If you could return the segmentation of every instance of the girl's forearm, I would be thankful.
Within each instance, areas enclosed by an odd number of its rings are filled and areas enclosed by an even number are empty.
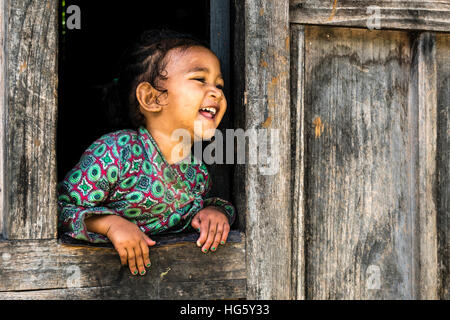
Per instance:
[[[123,222],[124,218],[114,215],[95,215],[85,219],[85,221],[86,227],[88,231],[101,234],[107,236],[107,234],[112,224],[117,223]]]

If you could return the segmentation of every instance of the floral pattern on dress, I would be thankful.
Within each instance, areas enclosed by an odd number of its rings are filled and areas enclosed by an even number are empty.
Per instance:
[[[190,227],[190,222],[197,212],[207,206],[214,206],[227,215],[230,225],[235,221],[235,209],[230,202],[216,197],[208,198],[206,196],[211,187],[211,183],[206,166],[202,163],[197,163],[191,154],[190,159],[170,165],[164,158],[157,144],[146,128],[141,127],[137,130],[122,130],[107,134],[97,140],[86,150],[77,164],[58,185],[58,210],[59,214],[58,225],[62,232],[76,239],[97,243],[110,242],[106,236],[87,231],[84,219],[92,215],[114,214],[122,217],[134,223],[145,233],[149,235],[180,232]]]

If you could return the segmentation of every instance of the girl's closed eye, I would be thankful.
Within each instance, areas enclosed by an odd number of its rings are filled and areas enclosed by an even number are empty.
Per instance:
[[[199,81],[203,83],[207,82],[206,81],[205,78],[194,78],[193,80]]]
[[[206,81],[206,79],[204,78],[196,78],[192,79],[203,83],[207,82]],[[224,86],[220,84],[217,84],[216,87],[221,90],[223,90]]]

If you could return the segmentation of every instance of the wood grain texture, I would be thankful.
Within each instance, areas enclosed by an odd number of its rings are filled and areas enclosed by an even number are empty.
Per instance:
[[[350,29],[307,26],[305,31],[305,167],[306,299],[406,299],[414,297],[413,260],[412,249],[413,226],[412,213],[415,209],[410,200],[410,170],[411,158],[409,145],[418,141],[411,141],[408,119],[408,88],[411,67],[410,40],[406,33],[391,31],[366,31],[358,29]]]
[[[425,32],[418,35],[412,46],[412,75],[410,83],[410,114],[412,134],[410,143],[413,157],[412,176],[412,190],[415,203],[412,213],[414,213],[414,228],[413,241],[414,259],[417,271],[413,280],[416,281],[415,298],[422,299],[437,299],[438,264],[437,253],[437,204],[436,153],[437,131],[437,92],[436,55],[435,34]]]
[[[152,235],[151,239],[155,241],[156,243],[152,248],[168,245],[176,244],[181,242],[185,242],[196,243],[199,234],[195,232],[193,233],[180,233],[172,234]],[[59,237],[59,239],[62,244],[79,246],[83,246],[91,248],[115,248],[111,243],[97,243],[99,244],[88,243],[82,240],[78,240],[64,234]],[[240,232],[236,230],[231,230],[228,235],[227,239],[227,243],[234,243],[242,241]]]
[[[304,150],[305,152],[304,139],[304,72],[305,50],[304,26],[296,24],[291,24],[291,66],[290,75],[291,85],[290,89],[291,99],[291,129],[292,133],[291,146],[292,151],[291,169],[293,173],[293,187],[292,210],[293,214],[292,223],[292,235],[293,239],[292,246],[292,268],[293,276],[292,291],[295,299],[305,300],[305,236],[304,178]]]
[[[135,283],[132,285],[126,285],[97,287],[54,289],[41,290],[37,291],[7,292],[0,292],[0,299],[3,300],[119,300],[198,300],[243,299],[245,296],[245,279],[239,279],[235,280],[217,280],[190,282],[166,283],[158,288],[158,284],[150,283],[146,281],[142,283]]]
[[[245,298],[246,291],[245,252],[245,238],[241,235],[244,241],[228,243],[213,253],[203,254],[195,244],[190,242],[180,242],[150,249],[151,267],[145,276],[132,276],[127,267],[121,267],[119,258],[115,250],[110,248],[100,248],[62,244],[55,240],[0,241],[0,299],[142,299],[232,299]]]
[[[437,79],[437,159],[438,199],[437,203],[438,209],[437,225],[438,231],[438,250],[440,282],[439,291],[439,296],[441,299],[450,300],[450,35],[446,34],[438,34],[436,38]]]
[[[450,31],[450,5],[449,1],[435,0],[418,1],[382,0],[367,1],[355,0],[342,0],[332,1],[310,0],[290,0],[290,22],[294,23],[320,25],[329,25],[353,27],[369,28],[373,29],[379,18],[379,25],[374,28],[387,29],[425,30],[436,31]]]
[[[233,37],[232,73],[233,81],[233,116],[235,128],[245,128],[245,55],[243,54],[245,51],[245,1],[239,0],[233,0],[232,7],[232,21],[231,26]],[[246,197],[245,186],[246,176],[244,164],[235,164],[233,175],[233,204],[235,204],[238,215],[237,225],[240,231],[246,229],[245,223],[246,215],[245,217]]]
[[[233,105],[230,96],[231,91],[230,72],[230,56],[231,52],[230,41],[230,0],[210,0],[210,46],[213,52],[215,52],[221,63],[221,70],[225,84],[224,91],[227,101],[227,110],[218,128],[225,138],[225,129],[233,128]],[[212,186],[210,193],[213,196],[217,196],[231,201],[233,182],[232,184],[233,164],[226,164],[225,151],[224,155],[223,163],[214,163],[209,166],[208,170],[211,176]]]
[[[249,163],[249,153],[255,152],[247,150],[244,176],[246,229],[247,277],[247,298],[252,299],[291,299],[291,215],[290,126],[289,77],[289,45],[288,0],[278,1],[248,0],[245,3],[245,84],[246,96],[244,130],[253,129],[277,129],[280,142],[267,144],[267,153],[275,165],[276,171],[270,174],[263,171],[263,164],[260,160],[257,165]],[[257,145],[260,152],[262,147],[262,143]]]
[[[6,62],[8,79],[7,106],[5,117],[5,184],[9,186],[5,190],[5,236],[9,239],[50,239],[56,237],[56,161],[55,157],[57,100],[57,9],[58,3],[54,1],[20,0],[16,1],[8,1],[8,34]]]
[[[4,233],[3,228],[3,217],[5,213],[4,206],[4,149],[5,151],[4,142],[5,131],[4,120],[4,116],[6,108],[5,102],[6,92],[7,92],[6,83],[7,76],[6,69],[6,40],[7,32],[6,34],[7,27],[6,20],[7,22],[6,0],[0,0],[0,239]]]

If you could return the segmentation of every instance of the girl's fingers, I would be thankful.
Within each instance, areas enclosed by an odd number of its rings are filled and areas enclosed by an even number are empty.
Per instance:
[[[228,222],[226,222],[223,227],[223,232],[221,237],[220,244],[223,245],[225,244],[230,230],[230,226]]]
[[[139,274],[143,275],[146,273],[145,266],[150,267],[151,263],[149,256],[149,249],[146,240],[142,238],[142,240],[137,247],[123,248],[117,248],[116,250],[119,254],[121,262],[123,266],[128,264],[130,271],[134,276]]]
[[[217,230],[215,235],[214,242],[213,242],[211,247],[211,251],[216,251],[222,238],[223,230],[223,224],[219,223],[217,227]]]
[[[198,215],[194,216],[194,217],[191,222],[191,226],[195,229],[198,230],[200,227],[200,219]]]
[[[217,229],[217,223],[210,223],[208,232],[207,233],[207,239],[205,243],[202,248],[202,252],[206,253],[209,249],[215,238],[216,233]]]
[[[116,248],[117,253],[118,252],[120,259],[122,267],[123,266],[127,265],[127,255],[128,257],[126,249],[122,248]]]
[[[144,265],[143,253],[139,244],[138,243],[136,247],[134,247],[134,248],[136,263],[137,268],[140,275],[144,275],[146,272]]]
[[[209,224],[209,220],[207,219],[203,220],[205,221],[201,221],[200,230],[200,235],[197,241],[197,246],[201,247],[205,242],[208,236]]]
[[[137,275],[138,273],[138,271],[136,267],[136,262],[135,253],[132,247],[128,248],[126,248],[128,260],[128,265],[130,270],[133,275]]]
[[[144,234],[144,241],[146,242],[147,246],[152,246],[156,245],[156,242],[148,237],[148,236]]]
[[[149,256],[149,249],[146,240],[143,240],[140,242],[140,246],[142,251],[143,261],[145,265],[146,268],[150,267],[151,263]]]

